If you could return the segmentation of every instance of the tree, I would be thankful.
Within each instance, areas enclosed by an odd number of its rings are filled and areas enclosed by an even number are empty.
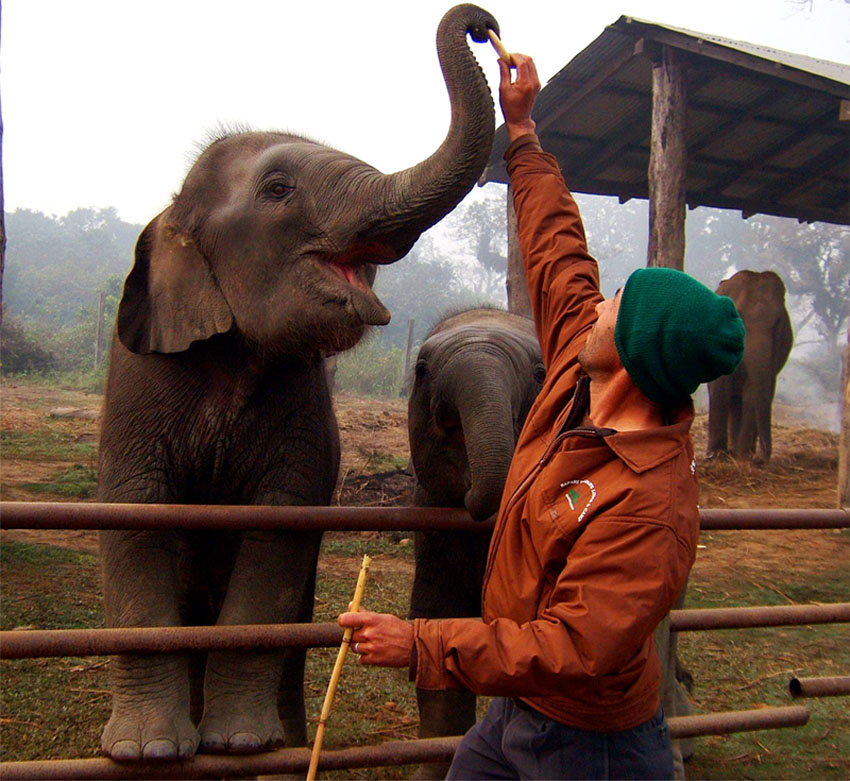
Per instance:
[[[482,302],[504,304],[506,295],[505,286],[507,262],[506,193],[505,187],[492,188],[478,197],[466,199],[447,220],[443,229],[447,237],[452,243],[452,250],[458,262],[466,261],[463,270],[463,280],[468,290]]]
[[[393,265],[379,267],[374,287],[376,293],[392,314],[391,322],[379,331],[380,337],[385,345],[392,345],[404,349],[406,345],[409,318],[416,320],[415,329],[416,341],[420,340],[431,325],[439,319],[444,312],[457,304],[459,285],[457,268],[436,247],[433,234],[425,234],[404,259]]]
[[[844,227],[823,223],[799,224],[794,221],[771,217],[760,217],[751,221],[751,239],[757,268],[776,270],[784,280],[789,295],[797,298],[797,308],[802,311],[802,317],[796,325],[798,331],[809,323],[821,336],[830,360],[838,364],[840,353],[840,341],[844,335],[850,310],[850,230]]]

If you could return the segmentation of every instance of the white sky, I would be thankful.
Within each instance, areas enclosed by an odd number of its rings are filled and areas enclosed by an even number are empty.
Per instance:
[[[6,209],[25,207],[60,216],[77,207],[116,207],[122,219],[144,224],[163,208],[179,187],[195,145],[220,123],[246,123],[258,129],[281,129],[303,133],[355,155],[386,172],[402,169],[429,155],[441,143],[449,124],[449,108],[433,42],[437,24],[453,0],[141,0],[5,0],[2,4],[2,45],[0,49],[0,93],[4,125],[3,156]],[[487,0],[481,3],[499,20],[507,48],[533,55],[544,83],[622,14],[841,62],[850,62],[850,0],[813,0],[810,9],[788,0]],[[495,93],[499,78],[495,51],[488,45],[472,45]]]

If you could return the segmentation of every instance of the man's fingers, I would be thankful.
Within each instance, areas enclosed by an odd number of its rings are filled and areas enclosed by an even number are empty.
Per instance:
[[[340,614],[337,620],[339,625],[345,627],[359,627],[368,625],[374,622],[374,613],[366,611],[359,611],[357,612],[348,612]]]

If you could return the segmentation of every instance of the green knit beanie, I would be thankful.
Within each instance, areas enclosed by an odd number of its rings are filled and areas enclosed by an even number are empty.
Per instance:
[[[701,384],[733,372],[743,357],[745,333],[744,324],[731,298],[718,295],[690,276],[678,270],[652,267],[639,269],[631,274],[622,292],[615,330],[615,341],[621,362],[633,381],[644,394],[657,403],[671,403],[689,397]]]

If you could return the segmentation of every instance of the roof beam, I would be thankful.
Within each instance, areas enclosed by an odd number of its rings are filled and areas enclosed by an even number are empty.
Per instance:
[[[834,118],[834,106],[813,119],[807,126],[801,128],[756,157],[744,163],[739,163],[737,167],[737,173],[732,177],[706,192],[708,196],[718,195],[747,176],[761,168],[768,162],[792,148],[801,142],[817,128],[826,122],[831,122]]]
[[[537,121],[537,132],[538,136],[563,116],[567,114],[579,103],[592,93],[602,84],[621,69],[635,56],[632,47],[627,47],[624,51],[606,63],[605,67],[600,70],[580,87],[566,100],[544,117]]]
[[[791,196],[808,187],[823,174],[830,170],[840,161],[845,161],[847,156],[847,141],[842,139],[816,156],[813,160],[807,162],[804,169],[805,175],[798,172],[794,172],[783,178],[782,183],[768,186],[757,192],[752,198],[757,201],[765,199],[781,201],[787,200]]]

